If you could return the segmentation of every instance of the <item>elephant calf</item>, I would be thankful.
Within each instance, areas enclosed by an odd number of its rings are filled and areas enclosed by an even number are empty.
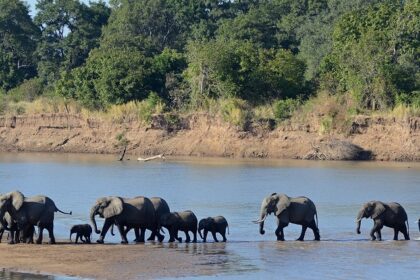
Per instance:
[[[374,221],[374,225],[370,232],[371,240],[382,239],[381,233],[381,229],[385,226],[389,227],[394,229],[394,240],[398,240],[398,233],[401,232],[403,233],[405,240],[409,240],[408,219],[406,212],[403,207],[399,204],[394,202],[390,203],[384,203],[380,201],[371,201],[364,204],[360,210],[356,218],[357,228],[356,230],[359,235],[360,233],[361,220],[364,218],[372,218]]]
[[[217,233],[221,234],[223,238],[223,242],[227,242],[226,235],[226,228],[228,228],[228,233],[229,235],[229,230],[227,221],[226,220],[223,216],[217,216],[215,217],[210,217],[203,219],[201,219],[199,223],[198,230],[200,236],[203,240],[203,242],[206,242],[206,240],[208,232],[211,232],[214,240],[215,242],[219,242],[216,236],[216,232]],[[203,229],[203,236],[201,232]]]
[[[191,241],[190,237],[188,232],[191,231],[193,234],[193,243],[197,242],[197,226],[198,222],[196,217],[193,212],[188,210],[189,211],[177,212],[173,212],[167,213],[162,215],[160,219],[159,228],[163,226],[168,229],[170,236],[169,242],[174,242],[176,238],[180,243],[183,239],[178,237],[178,231],[183,231],[186,236],[186,241],[187,243]]]
[[[77,245],[79,237],[83,243],[87,243],[89,244],[91,243],[92,227],[88,224],[80,224],[72,226],[72,227],[70,231],[70,240],[72,243],[72,236],[75,232],[76,233],[76,237],[75,242]]]

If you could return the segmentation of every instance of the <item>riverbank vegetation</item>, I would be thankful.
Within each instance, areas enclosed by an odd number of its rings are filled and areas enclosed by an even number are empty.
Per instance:
[[[149,122],[153,114],[164,114],[171,116],[198,111],[219,115],[225,120],[244,129],[251,120],[271,119],[278,123],[286,120],[309,121],[315,114],[324,130],[345,126],[348,119],[357,114],[379,114],[397,116],[420,116],[419,59],[420,3],[415,0],[398,1],[378,0],[323,0],[319,1],[287,0],[253,0],[231,1],[179,0],[138,1],[116,0],[86,4],[77,0],[38,0],[34,17],[30,17],[27,5],[21,0],[0,0],[0,114],[23,114],[55,112],[95,114],[118,121],[133,119]]]

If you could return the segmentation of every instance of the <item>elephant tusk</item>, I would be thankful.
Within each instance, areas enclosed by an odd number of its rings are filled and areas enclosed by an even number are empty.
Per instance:
[[[259,219],[255,221],[252,221],[253,223],[258,224],[264,222],[267,217],[267,215],[264,215],[266,216],[262,219]]]

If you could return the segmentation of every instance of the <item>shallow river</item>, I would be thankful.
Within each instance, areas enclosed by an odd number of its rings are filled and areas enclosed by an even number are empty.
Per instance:
[[[208,255],[208,262],[202,262],[203,270],[217,266],[218,276],[234,279],[240,277],[246,279],[262,278],[321,279],[362,279],[370,277],[377,279],[420,279],[420,234],[415,222],[420,216],[420,163],[414,163],[277,161],[258,160],[248,161],[211,159],[180,159],[143,163],[133,161],[117,162],[114,156],[30,154],[0,154],[0,193],[20,189],[26,196],[45,194],[52,198],[62,211],[73,211],[72,217],[56,213],[55,232],[57,238],[66,239],[71,225],[79,223],[88,223],[89,209],[98,197],[110,195],[129,197],[140,195],[149,196],[160,196],[166,199],[173,211],[192,209],[199,218],[220,215],[226,216],[230,226],[227,244],[199,244],[190,253]],[[300,232],[300,226],[290,225],[285,229],[286,242],[276,242],[274,233],[275,225],[274,215],[267,218],[265,235],[259,235],[257,226],[250,221],[257,219],[261,200],[272,192],[281,192],[293,196],[306,195],[314,201],[318,211],[321,242],[294,242]],[[362,235],[355,234],[355,217],[360,206],[369,200],[397,201],[403,205],[409,215],[411,241],[391,241],[394,231],[385,227],[382,232],[383,242],[369,242],[369,231],[372,225],[372,220],[362,220]],[[0,279],[32,279],[27,277],[11,278],[0,271]],[[106,242],[119,242],[119,236],[113,237],[107,235]],[[309,229],[306,234],[307,241],[314,238]],[[184,244],[179,244],[178,250],[190,249]]]

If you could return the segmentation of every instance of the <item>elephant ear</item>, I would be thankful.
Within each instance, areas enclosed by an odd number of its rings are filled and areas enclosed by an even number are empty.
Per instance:
[[[374,208],[373,207],[371,218],[374,219],[378,218],[381,214],[385,212],[385,206],[382,202],[376,201],[378,202],[373,202],[372,205]]]
[[[290,206],[290,198],[287,196],[283,194],[282,195],[278,195],[278,200],[276,206],[276,213],[275,211],[276,216],[278,216]]]
[[[18,211],[22,206],[24,201],[24,196],[21,192],[17,191],[15,191],[8,194],[7,195],[9,199],[11,199],[12,204],[14,208],[14,209]]]
[[[110,196],[108,205],[103,209],[103,214],[104,218],[108,218],[121,214],[121,213],[123,210],[123,202],[121,198],[119,197],[111,197]]]

